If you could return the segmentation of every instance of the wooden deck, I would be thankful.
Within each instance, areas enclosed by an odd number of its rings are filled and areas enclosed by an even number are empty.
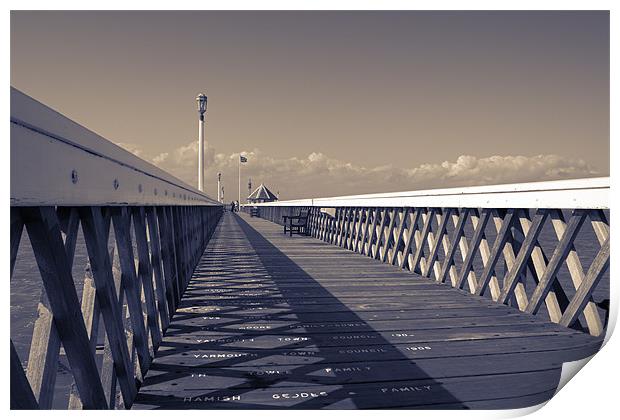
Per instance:
[[[133,409],[318,408],[516,408],[540,403],[552,397],[560,376],[562,362],[586,357],[599,349],[602,340],[547,322],[542,319],[450,287],[308,237],[282,235],[282,227],[261,219],[225,213],[200,263],[161,344],[134,405]]]

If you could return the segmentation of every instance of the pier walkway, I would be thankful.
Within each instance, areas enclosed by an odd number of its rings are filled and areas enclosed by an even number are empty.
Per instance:
[[[190,282],[179,307],[166,332],[132,408],[136,409],[235,408],[257,409],[290,408],[513,408],[529,406],[549,400],[555,391],[563,362],[593,355],[603,340],[550,322],[544,319],[420,276],[309,237],[283,235],[281,226],[268,221],[227,212],[223,215]]]
[[[606,335],[610,310],[610,278],[609,177],[300,199],[241,205],[257,218],[225,212],[225,205],[17,90],[11,89],[11,183],[10,238],[11,298],[27,288],[31,310],[11,304],[11,409],[137,409],[408,408],[495,409],[528,407],[551,399],[558,385],[564,362],[587,358],[599,350]],[[286,216],[304,224],[306,236],[283,234],[281,224]]]

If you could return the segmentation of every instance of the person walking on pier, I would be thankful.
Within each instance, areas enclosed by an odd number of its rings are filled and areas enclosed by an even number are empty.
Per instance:
[[[233,212],[234,214],[236,205],[235,201],[231,201],[231,205],[230,203],[231,208],[231,212]]]

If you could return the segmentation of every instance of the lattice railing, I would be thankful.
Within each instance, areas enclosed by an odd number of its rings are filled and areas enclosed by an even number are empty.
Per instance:
[[[28,346],[24,342],[24,325],[11,330],[11,408],[109,408],[130,407],[195,268],[222,214],[222,206],[207,196],[13,89],[11,95],[11,261],[12,299],[16,266],[21,267],[19,282],[25,282],[38,303]],[[24,312],[16,315],[26,318],[30,315]]]
[[[547,317],[551,321],[569,327],[586,331],[595,336],[602,334],[605,328],[609,304],[609,225],[606,207],[608,181],[590,180],[504,186],[487,189],[460,189],[394,194],[390,197],[365,196],[308,200],[259,205],[261,217],[281,224],[283,215],[294,214],[303,209],[310,209],[309,229],[313,237],[421,275],[439,283],[445,283],[477,295],[487,296],[494,301],[515,306],[522,311]],[[418,205],[425,201],[444,201],[446,205],[427,207]],[[451,202],[474,204],[476,200],[484,205],[480,207],[451,206]],[[534,201],[540,206],[532,209],[522,208]],[[574,208],[548,207],[553,203]],[[347,201],[354,202],[352,206],[343,206]],[[406,206],[408,200],[414,206]],[[402,205],[390,206],[394,202]],[[535,201],[532,194],[539,196]]]
[[[34,325],[28,360],[27,380],[17,392],[29,398],[30,404],[42,408],[52,408],[61,347],[67,357],[74,383],[69,400],[69,408],[114,408],[122,401],[125,407],[130,406],[158,346],[220,215],[221,207],[178,206],[140,207],[88,207],[16,207],[11,209],[11,267],[13,271],[22,233],[26,229],[45,290],[37,309],[38,315]],[[81,228],[89,259],[80,297],[72,276],[76,243]],[[13,369],[21,370],[18,357],[12,348]]]

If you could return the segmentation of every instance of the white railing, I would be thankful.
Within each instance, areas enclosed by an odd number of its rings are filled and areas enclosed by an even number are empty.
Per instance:
[[[12,87],[11,89],[11,206],[56,205],[68,206],[79,205],[221,205],[218,202],[173,176],[87,129]]]
[[[292,200],[254,204],[252,206],[336,207],[349,206],[394,207],[441,207],[543,208],[596,209],[609,209],[609,177],[590,178],[539,182],[438,189],[384,193]]]

